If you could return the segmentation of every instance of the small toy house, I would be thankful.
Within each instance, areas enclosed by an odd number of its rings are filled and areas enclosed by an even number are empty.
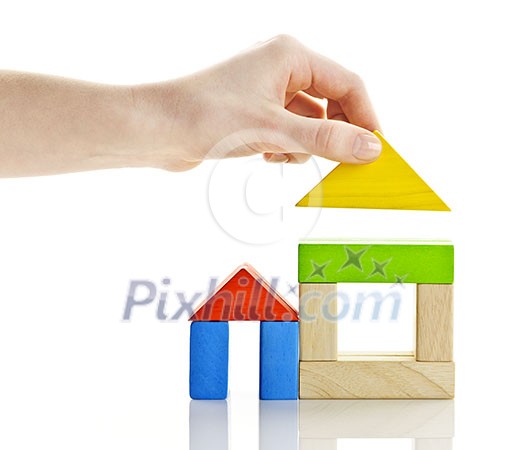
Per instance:
[[[259,273],[247,263],[235,270],[217,289],[215,293],[200,306],[196,310],[191,318],[190,349],[190,396],[194,399],[226,399],[228,391],[228,369],[229,321],[260,321],[260,398],[264,400],[283,400],[296,399],[298,394],[298,340],[299,332],[297,311],[287,303]]]

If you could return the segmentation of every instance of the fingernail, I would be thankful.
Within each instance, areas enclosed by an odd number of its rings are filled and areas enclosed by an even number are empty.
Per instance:
[[[285,154],[281,153],[274,153],[267,158],[268,162],[275,163],[285,163],[289,161],[289,157]]]
[[[364,133],[357,136],[354,143],[353,150],[353,156],[357,159],[364,161],[370,161],[374,160],[378,157],[381,152],[382,148],[381,142],[375,135]]]

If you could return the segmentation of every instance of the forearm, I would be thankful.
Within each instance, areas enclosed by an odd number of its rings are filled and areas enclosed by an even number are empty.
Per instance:
[[[0,177],[43,175],[108,168],[145,166],[151,164],[152,147],[159,142],[156,117],[146,111],[144,101],[137,107],[133,89],[125,86],[109,86],[47,76],[0,71]]]
[[[311,154],[346,163],[365,164],[377,159],[381,151],[381,143],[371,131],[380,128],[363,83],[358,76],[332,61],[308,49],[289,36],[279,36],[206,70],[176,80],[132,87],[102,85],[46,76],[0,71],[0,177],[28,176],[120,167],[156,167],[174,171],[187,170],[207,159],[254,155],[261,152],[268,162],[306,162]],[[326,108],[314,98],[327,98]]]

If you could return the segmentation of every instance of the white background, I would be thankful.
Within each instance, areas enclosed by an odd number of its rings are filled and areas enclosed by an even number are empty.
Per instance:
[[[130,324],[121,321],[129,279],[172,280],[167,309],[174,312],[179,305],[173,291],[191,293],[206,289],[209,276],[223,277],[242,261],[250,261],[265,277],[280,276],[284,284],[296,280],[296,244],[314,224],[310,237],[451,238],[456,246],[456,341],[457,383],[455,448],[522,446],[523,356],[525,305],[522,284],[525,262],[523,240],[523,107],[525,103],[523,53],[525,39],[520,2],[416,1],[223,1],[219,2],[131,1],[16,1],[0,3],[0,68],[48,73],[107,83],[137,83],[168,79],[196,71],[276,34],[289,33],[364,77],[388,139],[453,209],[453,213],[362,211],[321,211],[293,208],[293,204],[319,179],[316,165],[281,168],[250,160],[205,165],[181,175],[146,169],[119,170],[31,179],[0,180],[0,447],[13,448],[188,448],[188,323],[158,323],[153,307],[137,310]],[[232,330],[232,448],[257,448],[257,324],[236,324]],[[211,211],[229,211],[238,221],[252,221],[246,240],[261,240],[261,230],[273,223],[276,243],[254,246],[232,238],[218,225]],[[239,201],[229,198],[227,180],[240,188],[250,178],[250,202],[266,214],[255,222]],[[208,181],[213,172],[217,187],[208,201]],[[320,173],[326,173],[334,164],[318,160]],[[282,205],[285,227],[274,220]]]

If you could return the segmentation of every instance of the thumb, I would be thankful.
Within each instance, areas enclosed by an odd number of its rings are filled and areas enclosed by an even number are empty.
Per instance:
[[[382,143],[372,132],[344,121],[310,118],[296,115],[285,110],[286,117],[280,122],[284,131],[301,144],[306,152],[339,162],[355,164],[365,164],[376,160],[380,155],[382,148]]]

